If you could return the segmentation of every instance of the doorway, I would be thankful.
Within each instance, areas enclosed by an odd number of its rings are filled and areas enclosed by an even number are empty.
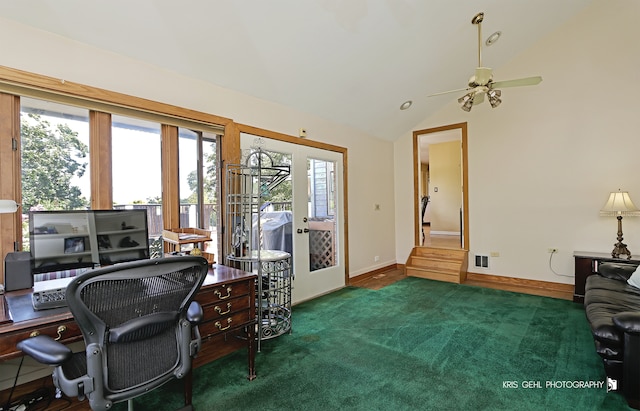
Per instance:
[[[437,248],[446,248],[469,249],[468,214],[467,136],[467,123],[459,123],[441,127],[413,131],[414,169],[414,183],[415,245]]]
[[[271,157],[290,165],[291,172],[286,182],[290,189],[280,191],[279,196],[261,207],[260,218],[264,227],[280,223],[287,224],[285,237],[281,244],[292,256],[293,273],[295,277],[292,298],[294,304],[310,299],[343,287],[346,283],[345,224],[343,189],[344,174],[343,153],[334,151],[267,138],[258,138],[254,135],[241,133],[240,146],[243,152],[251,151],[256,144]],[[261,236],[266,243],[267,233],[263,232]]]

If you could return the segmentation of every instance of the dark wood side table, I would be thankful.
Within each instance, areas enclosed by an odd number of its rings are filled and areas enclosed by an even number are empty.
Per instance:
[[[575,267],[575,286],[574,290],[573,301],[579,303],[584,303],[585,287],[587,277],[593,274],[597,273],[598,265],[604,262],[610,262],[629,263],[640,264],[640,256],[634,257],[630,259],[622,258],[613,258],[610,253],[602,253],[590,252],[574,251]]]

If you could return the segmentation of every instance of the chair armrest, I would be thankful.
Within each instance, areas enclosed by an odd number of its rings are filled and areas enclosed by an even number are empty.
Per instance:
[[[21,341],[17,344],[17,348],[37,361],[41,363],[54,366],[58,366],[70,359],[72,355],[71,349],[49,337],[45,335],[41,335],[29,338]]]
[[[187,320],[193,325],[199,324],[203,318],[203,310],[201,306],[197,301],[192,301],[187,311]]]
[[[189,321],[192,326],[193,335],[194,337],[190,344],[190,356],[193,357],[200,351],[201,347],[201,337],[198,326],[199,323],[202,322],[204,315],[203,310],[200,304],[196,301],[192,301],[188,307],[186,319]]]
[[[633,334],[640,334],[640,312],[623,312],[616,315],[612,318],[614,323],[616,327],[622,330],[626,333]]]

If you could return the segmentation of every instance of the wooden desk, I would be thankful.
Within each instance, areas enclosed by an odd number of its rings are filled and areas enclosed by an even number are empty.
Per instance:
[[[204,312],[204,319],[199,327],[202,338],[202,348],[193,363],[194,368],[212,361],[246,346],[248,353],[248,379],[255,379],[255,283],[256,275],[226,266],[215,265],[210,270],[201,289],[196,296],[196,300],[202,305]],[[9,292],[0,297],[0,361],[21,356],[22,352],[16,348],[16,343],[33,335],[44,334],[59,339],[62,343],[67,344],[82,340],[82,335],[70,312],[66,308],[38,311],[34,311],[29,305],[32,289]]]

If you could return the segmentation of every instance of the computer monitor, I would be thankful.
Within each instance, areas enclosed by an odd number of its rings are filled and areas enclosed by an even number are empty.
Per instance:
[[[143,209],[133,209],[131,210],[90,210],[68,211],[30,211],[29,221],[30,231],[30,249],[33,274],[45,273],[108,265],[126,261],[150,258],[147,219],[147,212]]]

